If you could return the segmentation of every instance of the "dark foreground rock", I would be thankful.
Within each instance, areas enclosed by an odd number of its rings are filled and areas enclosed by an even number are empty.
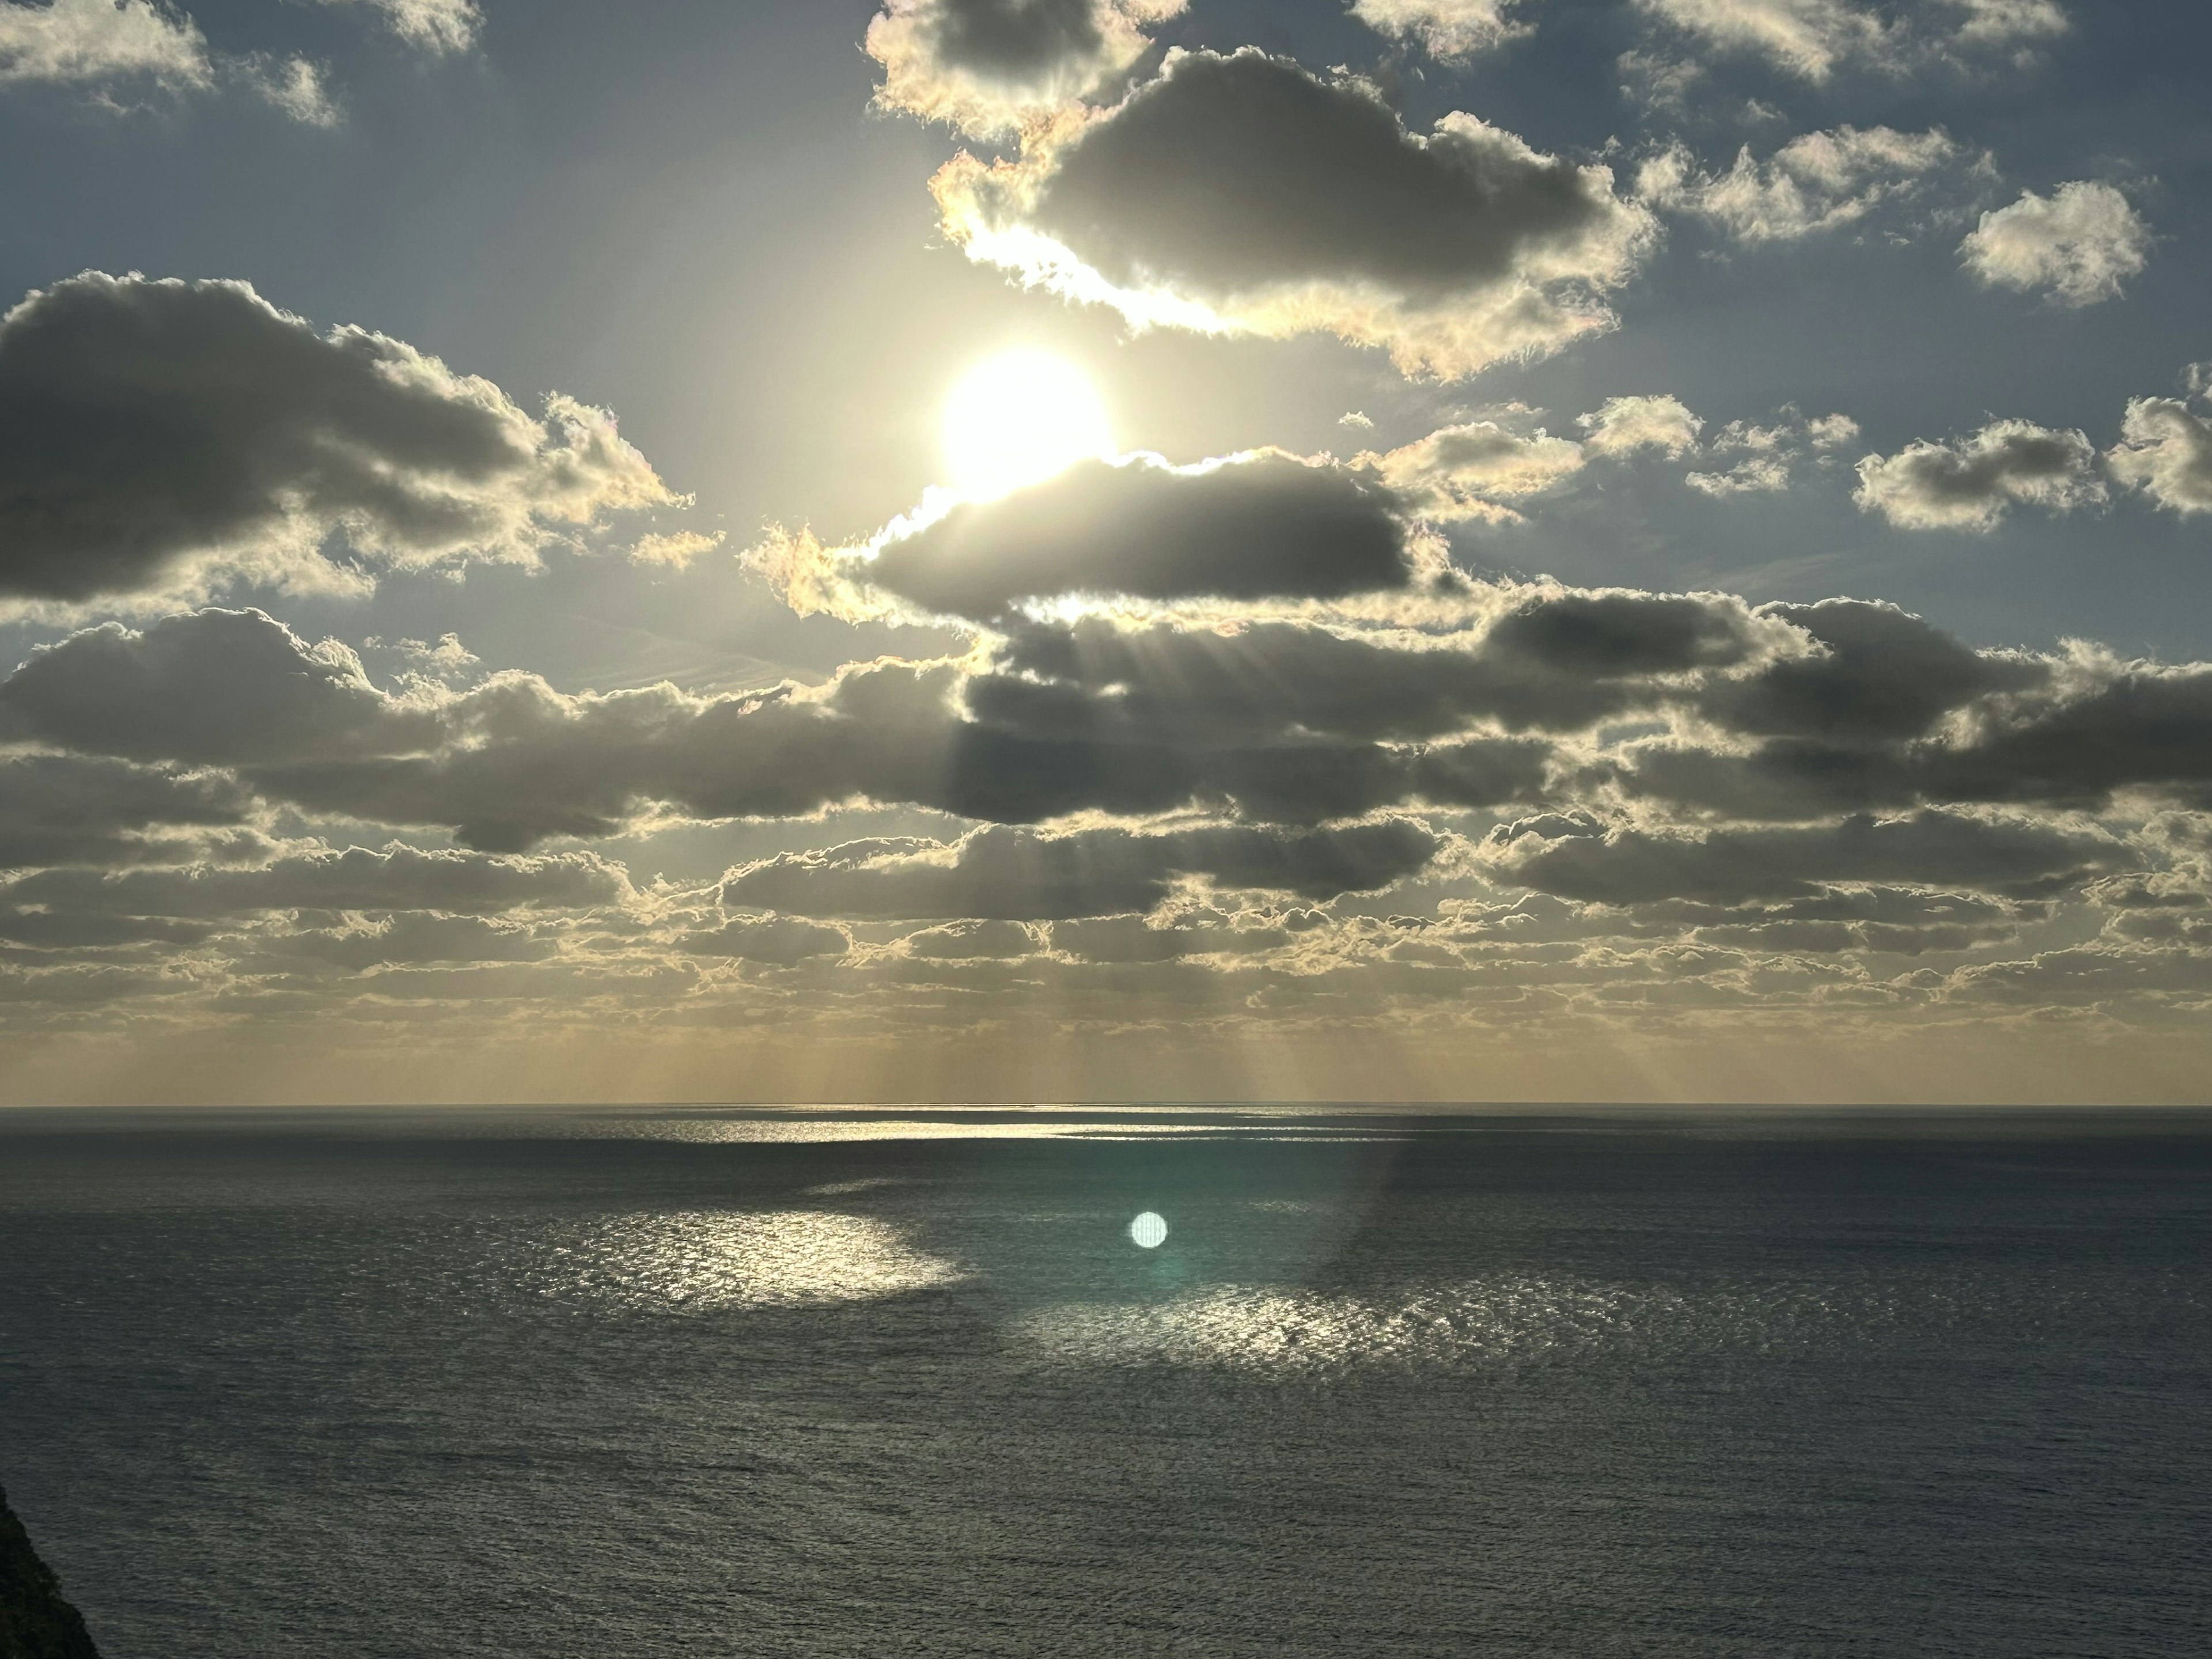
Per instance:
[[[0,1659],[98,1659],[81,1615],[62,1596],[55,1574],[39,1559],[22,1525],[7,1504],[4,1490],[0,1490]]]

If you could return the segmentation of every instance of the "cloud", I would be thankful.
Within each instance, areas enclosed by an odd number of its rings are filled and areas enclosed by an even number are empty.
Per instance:
[[[212,86],[216,76],[204,37],[190,18],[149,0],[52,0],[44,5],[7,1],[0,5],[0,83],[29,82],[81,84],[140,78],[170,90],[202,90]]]
[[[127,107],[128,88],[177,95],[209,93],[221,84],[241,85],[296,120],[310,125],[335,126],[339,113],[319,67],[301,58],[253,53],[235,57],[211,53],[204,33],[188,15],[156,0],[50,0],[45,4],[0,0],[0,85],[39,83],[87,88],[97,102],[118,109]]]
[[[1540,588],[1498,591],[1490,613],[1462,634],[1369,636],[1297,622],[1256,623],[1233,629],[1121,627],[1103,618],[1024,629],[1012,640],[1002,672],[981,677],[970,685],[967,704],[978,719],[1014,715],[1030,730],[1049,730],[1054,710],[1088,726],[1217,745],[1291,729],[1319,736],[1413,743],[1495,722],[1512,730],[1577,728],[1653,702],[1663,692],[1643,682],[1753,664],[1781,642],[1788,629],[1769,628],[1741,602],[1721,598]],[[1085,694],[1073,702],[1061,688]]]
[[[1640,8],[1722,51],[1752,52],[1765,57],[1780,69],[1815,82],[1826,80],[1840,63],[1852,59],[1886,62],[1896,52],[1896,30],[1871,11],[1840,0],[1636,0]]]
[[[1539,154],[1518,137],[1462,113],[1446,114],[1426,137],[1408,131],[1371,87],[1356,80],[1320,81],[1293,64],[1249,51],[1172,54],[1160,75],[1114,108],[1060,124],[1011,162],[957,157],[933,181],[947,234],[971,256],[1073,299],[1115,305],[1138,327],[1164,325],[1279,337],[1319,330],[1388,349],[1402,371],[1456,379],[1499,359],[1543,356],[1615,322],[1602,297],[1630,276],[1656,232],[1648,211],[1615,195],[1610,170]]]
[[[312,647],[263,612],[211,610],[162,619],[142,633],[110,622],[38,650],[0,686],[0,738],[26,739],[103,755],[200,765],[264,764],[356,754],[386,754],[435,745],[443,728],[431,711],[400,704],[372,685],[357,656],[335,641]]]
[[[318,0],[324,5],[367,4],[378,12],[394,33],[410,44],[429,52],[455,53],[469,51],[476,43],[483,19],[474,0]]]
[[[667,686],[568,696],[526,675],[495,675],[463,690],[419,679],[401,696],[365,684],[344,652],[307,646],[264,617],[208,611],[146,631],[92,629],[36,657],[0,693],[0,738],[159,769],[223,767],[226,775],[191,782],[174,832],[154,811],[120,819],[100,860],[124,864],[213,856],[202,844],[233,836],[241,860],[266,854],[253,825],[272,805],[359,823],[444,827],[486,852],[519,851],[552,836],[600,836],[672,819],[791,818],[859,801],[918,806],[1001,826],[1194,811],[1291,833],[1384,812],[1638,804],[1697,821],[1797,822],[1851,812],[1975,805],[2103,811],[2126,792],[2179,805],[2212,799],[2212,671],[2123,662],[2081,647],[2057,656],[1974,650],[1896,608],[1845,600],[1753,609],[1726,597],[1538,588],[1470,590],[1457,629],[1430,632],[1283,619],[1225,629],[1100,617],[1023,623],[997,650],[952,662],[853,664],[824,687],[702,699]],[[126,781],[157,805],[175,786],[131,773]],[[790,910],[795,904],[763,890],[744,908]]]
[[[2029,504],[2059,514],[2105,501],[2106,491],[2095,476],[2096,452],[2084,434],[2075,430],[2053,430],[2021,420],[1994,421],[1970,437],[1948,445],[1917,441],[1893,456],[1869,455],[1856,465],[1861,483],[1853,496],[1862,511],[1878,512],[1900,528],[1988,531],[2015,504]]]
[[[1182,11],[1185,0],[890,0],[866,32],[865,49],[886,72],[875,101],[883,107],[945,123],[985,138],[1013,132],[1100,90],[1135,64],[1151,45],[1147,29]]]
[[[2017,48],[2026,42],[2053,40],[2071,32],[2071,21],[2058,0],[1947,0],[1953,13],[1964,13],[1954,22],[1953,39],[1962,46],[1994,49]]]
[[[1416,40],[1431,56],[1443,63],[1458,63],[1507,42],[1533,33],[1534,27],[1512,16],[1518,0],[1353,0],[1352,14],[1376,31],[1396,40]]]
[[[258,868],[137,869],[117,873],[60,869],[35,872],[0,884],[0,911],[10,906],[94,915],[222,920],[274,913],[429,911],[478,915],[619,904],[632,896],[623,869],[591,853],[569,853],[532,858],[495,857],[465,851],[425,851],[396,844],[383,849],[319,849],[287,855]]]
[[[335,127],[341,122],[341,112],[320,68],[303,58],[295,58],[275,61],[247,59],[245,64],[246,80],[266,100],[291,118],[307,125]]]
[[[1322,611],[1273,620],[1045,611],[952,661],[851,664],[826,686],[702,698],[669,686],[571,696],[522,673],[379,690],[343,647],[312,644],[256,612],[208,611],[143,629],[90,628],[33,657],[0,696],[0,856],[27,860],[0,883],[0,1005],[234,1011],[325,1020],[318,1042],[361,1022],[563,1018],[580,996],[659,1020],[747,1026],[769,1006],[796,1032],[826,1017],[815,988],[890,1034],[957,1021],[985,998],[1018,1020],[1042,996],[1064,1030],[1192,1017],[1231,1023],[1392,1018],[1474,1022],[1791,1009],[1841,1021],[1973,994],[1943,957],[2103,932],[2099,951],[2177,950],[2212,933],[2212,669],[2128,661],[2079,644],[2056,653],[1976,649],[1895,607],[1849,600],[1753,607],[1734,597],[1471,583],[1406,619]],[[642,884],[596,854],[502,854],[550,834],[605,834],[719,817],[805,817],[847,800],[925,806],[969,818],[965,834],[852,841],[738,866],[712,890],[683,881]],[[284,812],[459,827],[485,850],[368,849],[270,840],[314,830]],[[1342,896],[1389,892],[1389,917]]]
[[[1195,917],[1182,912],[1162,924],[1140,915],[1068,920],[1052,924],[1052,948],[1085,963],[1119,963],[1176,962],[1190,957],[1218,956],[1242,957],[1282,947],[1301,931],[1326,923],[1320,912],[1292,910],[1278,918],[1273,912],[1245,912],[1232,919],[1212,911]]]
[[[690,954],[740,958],[787,967],[811,959],[844,955],[851,946],[848,936],[839,929],[790,917],[737,917],[715,928],[687,933],[678,940],[678,948]]]
[[[2040,803],[2093,809],[2106,807],[2121,790],[2150,788],[2200,806],[2212,802],[2212,670],[2201,664],[2171,667],[2082,654],[2053,672],[2051,695],[2009,709],[1993,710],[1969,727],[1970,738],[1921,757],[1925,793],[1960,799]]]
[[[1820,648],[1813,653],[1774,658],[1755,672],[1709,682],[1692,705],[1719,731],[1760,739],[1755,744],[1677,736],[1632,741],[1616,752],[1612,779],[1629,796],[1728,818],[1800,821],[1854,810],[1989,803],[2104,812],[2130,791],[2191,805],[2212,801],[2212,669],[2129,661],[2078,645],[2058,655],[1972,649],[1895,607],[1833,599],[1812,606],[1766,606],[1765,616],[1801,627]],[[1587,791],[1607,775],[1602,768],[1583,783]]]
[[[2185,403],[2172,398],[2148,398],[2130,400],[2124,418],[2122,441],[2106,458],[2113,477],[2147,492],[2158,505],[2184,515],[2212,510],[2212,422],[2192,412]]]
[[[113,623],[84,631],[33,657],[0,688],[0,738],[125,758],[231,768],[262,796],[307,811],[381,823],[447,827],[472,847],[516,851],[549,836],[616,834],[654,802],[692,818],[799,817],[852,800],[911,804],[998,822],[1031,822],[1089,811],[1141,817],[1198,803],[1239,803],[1254,813],[1296,823],[1361,815],[1415,797],[1459,805],[1539,798],[1548,748],[1504,733],[1574,727],[1685,694],[1681,678],[1753,660],[1788,637],[1733,601],[1539,589],[1461,594],[1462,629],[1442,635],[1345,635],[1311,623],[1126,629],[1104,618],[1022,625],[1000,661],[852,664],[824,687],[702,699],[665,684],[617,693],[562,695],[528,674],[496,674],[462,690],[417,678],[403,696],[378,690],[343,647],[309,646],[259,612],[196,612],[137,634]]]
[[[1813,604],[1762,606],[1760,618],[1802,629],[1815,650],[1770,658],[1752,674],[1733,677],[1705,689],[1701,707],[1705,713],[1731,730],[1760,736],[1885,742],[1920,738],[1947,714],[1981,697],[2042,689],[2051,680],[2049,665],[2016,653],[1977,652],[1917,617],[1891,605],[1838,599]]]
[[[1250,601],[1320,599],[1413,587],[1420,574],[1436,574],[1435,561],[1417,546],[1404,520],[1409,503],[1363,471],[1267,450],[1181,468],[1147,455],[1079,463],[1051,479],[994,499],[951,499],[896,523],[866,548],[824,550],[809,537],[775,537],[748,556],[797,608],[852,616],[881,609],[880,596],[935,615],[994,622],[1024,604],[1080,594],[1164,601],[1205,598]]]
[[[1021,959],[1038,953],[1042,947],[1042,930],[1032,924],[1000,921],[962,921],[918,930],[900,941],[902,951],[911,958],[932,962],[945,962]]]
[[[2078,307],[2118,297],[2124,282],[2145,268],[2154,238],[2148,223],[2115,186],[2089,180],[2062,183],[2049,198],[2026,191],[2014,204],[1983,214],[1977,227],[1959,246],[1966,268],[1986,284],[2022,290],[2042,289],[2057,303]]]
[[[1717,174],[1701,169],[1686,147],[1678,143],[1644,163],[1638,170],[1635,195],[1658,208],[1703,216],[1741,243],[1795,240],[1854,223],[1886,203],[1911,195],[1927,176],[1954,163],[1961,154],[1958,144],[1940,129],[1911,134],[1881,126],[1864,130],[1844,126],[1794,137],[1762,162],[1745,146],[1728,171]]]
[[[1455,585],[1442,542],[1425,527],[1472,517],[1505,522],[1519,516],[1507,503],[1553,490],[1577,474],[1589,453],[1620,459],[1648,447],[1674,454],[1693,446],[1700,422],[1672,397],[1615,398],[1580,422],[1592,429],[1587,444],[1536,430],[1526,436],[1488,420],[1446,427],[1390,452],[1361,452],[1348,463],[1266,449],[1178,467],[1149,453],[1079,462],[1053,477],[1002,495],[976,498],[932,489],[920,506],[862,544],[827,548],[810,532],[774,529],[743,558],[802,615],[825,612],[848,619],[915,614],[1003,627],[1012,614],[1075,601],[1169,605],[1199,600],[1259,605],[1351,600],[1363,595],[1444,593]],[[1832,444],[1856,428],[1839,416],[1812,425],[1816,445]]]
[[[350,971],[437,963],[523,963],[545,961],[561,951],[560,939],[526,923],[422,911],[398,911],[373,922],[354,921],[338,927],[257,933],[241,966],[250,971],[296,971],[309,963]]]
[[[940,793],[952,769],[950,670],[928,665],[854,665],[819,692],[787,686],[744,697],[694,698],[666,684],[616,693],[563,696],[530,674],[495,674],[462,692],[422,681],[404,697],[380,691],[343,646],[310,646],[260,611],[203,611],[135,632],[114,623],[82,631],[34,656],[0,687],[0,738],[116,756],[233,767],[264,795],[312,811],[397,824],[453,826],[474,846],[514,851],[550,836],[614,834],[643,800],[678,800],[699,817],[800,816],[878,787],[904,800]]]
[[[942,918],[1028,921],[1150,911],[1166,898],[1180,878],[1205,878],[1224,889],[1278,891],[1317,899],[1381,890],[1425,867],[1443,848],[1440,838],[1416,821],[1390,820],[1313,831],[1219,826],[1146,834],[1113,828],[1049,836],[1000,826],[978,830],[952,845],[913,839],[866,841],[769,860],[732,872],[721,888],[725,905],[859,920],[932,920]]]
[[[1921,811],[1889,819],[1859,814],[1826,826],[1661,834],[1580,819],[1542,818],[1501,827],[1483,849],[1501,881],[1567,898],[1620,905],[1676,898],[1723,904],[1814,896],[1831,884],[1871,883],[1943,887],[2024,896],[2055,891],[2096,876],[2133,867],[2138,856],[2127,844],[2100,830],[2056,826],[2026,818]]]
[[[136,766],[112,760],[51,754],[20,754],[0,757],[0,869],[68,866],[108,869],[141,864],[188,863],[214,856],[249,858],[266,852],[266,842],[246,828],[258,813],[252,793],[227,775]]]
[[[629,557],[633,563],[658,566],[678,571],[687,569],[693,560],[722,545],[726,533],[719,530],[710,533],[687,531],[646,535],[630,549]]]
[[[2071,23],[2056,0],[1930,0],[1904,9],[1857,3],[1856,0],[1636,0],[1641,9],[1718,52],[1758,55],[1783,72],[1819,85],[1846,68],[1899,76],[1928,66],[1995,52],[2020,51],[2067,33]]]
[[[1695,471],[1685,476],[1685,483],[1701,493],[1717,497],[1785,491],[1793,484],[1796,465],[1810,452],[1821,467],[1833,465],[1834,451],[1858,437],[1858,422],[1840,412],[1808,419],[1792,406],[1784,406],[1773,424],[1764,426],[1740,420],[1730,422],[1711,439],[1706,452],[1716,458],[1739,457],[1725,471]]]
[[[325,539],[339,534],[356,554],[384,564],[418,567],[467,557],[527,560],[562,526],[585,527],[607,511],[677,503],[642,456],[617,436],[611,416],[556,394],[534,420],[487,380],[459,375],[402,342],[352,327],[319,334],[240,283],[160,281],[88,273],[33,293],[0,319],[0,599],[66,602],[198,588],[226,568],[313,586],[354,581],[320,555]]]
[[[1609,397],[1598,410],[1577,416],[1577,423],[1589,432],[1583,446],[1589,453],[1604,456],[1626,456],[1647,448],[1657,450],[1674,459],[1695,450],[1704,422],[1672,394]]]
[[[1573,477],[1583,465],[1583,445],[1538,431],[1525,438],[1486,420],[1446,428],[1387,453],[1364,453],[1352,465],[1372,471],[1416,511],[1438,522],[1478,517],[1496,521],[1518,517],[1500,501],[1540,494]]]

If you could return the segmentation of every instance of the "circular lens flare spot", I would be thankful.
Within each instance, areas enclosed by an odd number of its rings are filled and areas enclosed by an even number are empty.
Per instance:
[[[1079,460],[1112,455],[1115,445],[1103,407],[1082,371],[1060,358],[1042,351],[1018,350],[995,356],[973,368],[956,386],[944,407],[941,437],[952,487],[969,497],[995,497],[1049,477]]]
[[[1139,1247],[1148,1250],[1157,1249],[1164,1243],[1169,1234],[1168,1224],[1158,1212],[1147,1211],[1139,1214],[1129,1224],[1128,1233],[1131,1239]]]

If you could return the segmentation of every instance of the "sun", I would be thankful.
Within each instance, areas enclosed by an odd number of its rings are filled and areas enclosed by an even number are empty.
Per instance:
[[[1081,459],[1113,454],[1114,442],[1103,406],[1085,375],[1072,364],[1047,352],[1025,349],[1002,353],[975,366],[956,386],[946,402],[942,418],[942,442],[952,487],[970,498],[997,496],[1045,479]]]

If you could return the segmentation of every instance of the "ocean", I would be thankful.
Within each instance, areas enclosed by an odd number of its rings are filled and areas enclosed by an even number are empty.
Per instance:
[[[2198,1115],[1409,1113],[1031,1110],[0,1113],[0,1480],[109,1659],[646,1659],[646,1656],[1043,1655],[2183,1655],[2212,1644],[2212,1117]]]

